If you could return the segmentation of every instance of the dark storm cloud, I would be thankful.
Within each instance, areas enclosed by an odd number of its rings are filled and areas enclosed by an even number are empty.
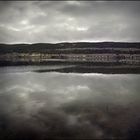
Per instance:
[[[49,1],[30,1],[24,2],[26,1],[18,2],[19,1],[13,2],[6,2],[0,1],[0,27],[1,33],[0,38],[0,42],[12,43],[19,42],[26,42],[30,43],[35,42],[49,42],[72,41],[139,41],[140,35],[140,27],[139,23],[140,21],[139,17],[140,9],[140,2],[136,1],[132,2],[133,1],[125,1],[123,2],[119,1],[113,2],[102,1],[98,2],[94,1]]]

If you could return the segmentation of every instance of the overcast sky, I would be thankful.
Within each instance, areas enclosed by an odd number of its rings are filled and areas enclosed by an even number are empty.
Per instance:
[[[96,2],[98,1],[36,1],[18,1],[8,2],[0,1],[0,43],[26,43],[49,42],[55,43],[58,42],[67,41],[71,42],[78,41],[127,41],[131,42],[140,41],[140,2],[136,1],[124,1],[126,2],[120,1],[116,2],[102,1]]]

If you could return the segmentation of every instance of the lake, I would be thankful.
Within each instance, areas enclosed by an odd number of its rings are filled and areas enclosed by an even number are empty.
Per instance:
[[[73,139],[129,139],[140,138],[140,78],[140,74],[110,74],[88,73],[70,73],[48,72],[37,72],[38,70],[58,68],[58,66],[53,67],[39,66],[22,66],[18,67],[1,67],[0,70],[0,140],[24,140],[31,139],[35,140],[56,139],[68,138]]]

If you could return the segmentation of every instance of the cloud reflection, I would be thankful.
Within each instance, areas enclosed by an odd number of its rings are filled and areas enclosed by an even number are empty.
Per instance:
[[[139,85],[140,79],[140,75],[115,75],[93,74],[76,74],[68,73],[70,74],[58,73],[37,73],[30,72],[26,73],[8,73],[0,74],[2,78],[3,85],[1,85],[0,100],[0,139],[20,139],[24,140],[29,139],[37,139],[44,140],[48,138],[58,139],[59,138],[82,138],[101,139],[124,138],[126,139],[134,137],[140,138],[138,132],[140,121],[139,115],[140,109],[140,105],[139,101],[140,97],[139,93],[140,89]]]

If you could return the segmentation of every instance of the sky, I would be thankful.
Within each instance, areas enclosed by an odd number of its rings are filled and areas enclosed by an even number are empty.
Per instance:
[[[140,42],[140,14],[139,16],[140,10],[140,1],[79,1],[11,1],[13,2],[7,1],[0,1],[0,43],[49,43],[68,42],[91,41],[89,42],[107,41],[111,41],[136,42]]]

